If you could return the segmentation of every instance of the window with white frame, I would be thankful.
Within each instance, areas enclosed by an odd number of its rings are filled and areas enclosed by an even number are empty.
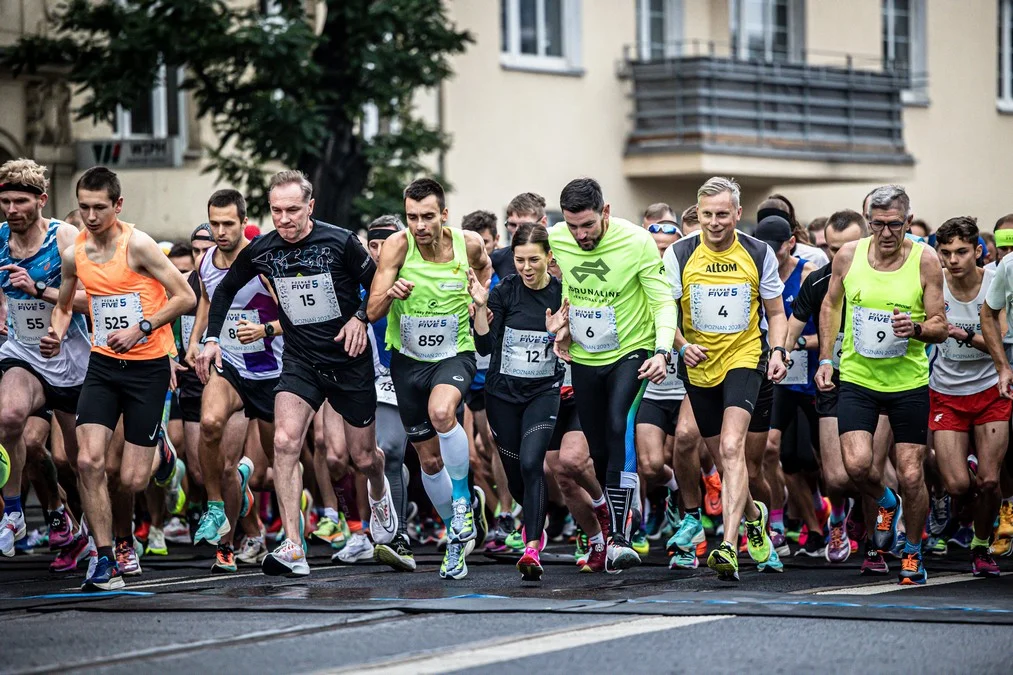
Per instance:
[[[115,135],[120,138],[156,138],[185,137],[185,107],[184,92],[180,85],[183,79],[183,68],[167,68],[163,65],[160,69],[154,85],[130,110],[119,106],[114,119],[113,127]]]
[[[997,107],[1004,112],[1013,112],[1013,0],[998,0],[998,33],[997,37],[998,59]]]
[[[637,0],[637,10],[639,57],[644,60],[661,59],[668,57],[677,56],[681,53],[682,27],[682,0]]]
[[[774,62],[801,62],[804,57],[805,27],[803,0],[731,0],[730,12],[732,53],[735,59]]]
[[[501,62],[503,66],[554,71],[574,71],[580,68],[580,0],[501,0]]]
[[[885,69],[899,74],[907,82],[905,99],[908,103],[925,97],[926,68],[926,42],[925,5],[924,0],[882,0],[882,55]]]

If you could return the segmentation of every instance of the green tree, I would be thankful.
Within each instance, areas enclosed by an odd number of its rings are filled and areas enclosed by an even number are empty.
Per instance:
[[[245,10],[218,0],[66,0],[52,15],[49,35],[25,37],[9,54],[6,62],[16,75],[62,65],[83,99],[76,117],[111,123],[118,105],[130,109],[149,91],[162,66],[186,68],[182,87],[191,93],[200,117],[209,119],[217,137],[206,170],[217,172],[220,179],[245,191],[254,217],[267,214],[266,181],[272,164],[302,169],[315,185],[317,217],[353,228],[365,218],[402,209],[401,186],[424,169],[421,158],[447,149],[450,138],[415,114],[411,102],[419,89],[435,87],[452,74],[449,57],[463,52],[473,37],[451,25],[442,0],[326,0],[319,36],[306,15],[304,0],[280,0],[267,15],[255,1]],[[364,138],[362,125],[365,110],[373,109],[384,122],[375,136]]]

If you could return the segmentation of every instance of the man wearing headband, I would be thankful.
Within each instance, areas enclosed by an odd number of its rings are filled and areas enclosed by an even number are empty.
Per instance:
[[[846,318],[840,368],[838,427],[846,471],[864,495],[877,501],[879,508],[872,539],[879,551],[890,551],[896,543],[899,520],[903,515],[907,539],[901,555],[900,584],[924,585],[928,579],[922,559],[921,543],[929,502],[923,472],[929,417],[929,370],[925,344],[939,344],[948,338],[940,262],[934,250],[904,236],[912,217],[910,198],[901,186],[888,185],[875,189],[868,198],[868,223],[873,236],[845,245],[835,257],[830,284],[820,319],[820,366],[816,376],[817,387],[825,392],[834,388],[834,345],[842,314]],[[887,413],[895,440],[900,496],[883,484],[882,477],[887,454],[874,452],[873,437],[882,409]]]
[[[7,221],[0,225],[0,286],[7,309],[6,332],[8,339],[0,348],[0,442],[7,449],[11,460],[11,475],[4,488],[4,511],[0,526],[0,552],[6,556],[14,556],[14,543],[25,536],[26,530],[21,501],[22,472],[29,457],[34,464],[47,457],[45,442],[50,430],[50,411],[56,415],[63,432],[65,447],[72,466],[76,467],[77,446],[74,415],[85,374],[89,347],[85,317],[75,312],[70,330],[58,356],[49,360],[39,346],[48,335],[47,330],[62,278],[61,250],[72,246],[78,231],[70,224],[41,215],[48,201],[46,169],[29,159],[17,159],[0,166],[0,205]],[[55,484],[50,497],[44,501],[52,545],[62,550],[53,566],[55,571],[71,571],[88,551],[89,542],[79,529],[75,533],[71,515],[60,503]],[[75,293],[75,309],[85,312],[86,304],[83,291]]]

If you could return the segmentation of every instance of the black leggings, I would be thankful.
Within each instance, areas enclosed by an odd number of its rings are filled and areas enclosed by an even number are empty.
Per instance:
[[[560,401],[558,390],[552,389],[522,404],[508,402],[486,391],[486,412],[508,480],[509,492],[523,507],[523,518],[526,540],[535,542],[541,538],[545,521],[546,489],[544,471],[544,460],[555,427]]]
[[[574,363],[571,368],[574,393],[580,424],[587,440],[599,483],[605,489],[611,508],[613,533],[626,533],[627,513],[640,494],[634,495],[638,467],[635,440],[635,423],[640,404],[648,381],[639,379],[639,369],[650,355],[646,350],[637,350],[608,365],[602,366],[587,366]]]
[[[780,450],[780,456],[783,472],[790,475],[804,471],[819,471],[816,454],[820,447],[819,430],[819,418],[817,414],[815,402],[812,396],[781,386],[774,386],[774,401],[771,428],[782,431]]]

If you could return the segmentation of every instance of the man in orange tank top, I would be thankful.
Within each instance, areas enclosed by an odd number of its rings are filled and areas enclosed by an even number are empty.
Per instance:
[[[98,563],[83,584],[82,590],[110,590],[123,587],[123,574],[140,574],[129,538],[117,541],[117,554],[113,554],[111,502],[106,477],[106,452],[121,414],[125,444],[119,475],[120,489],[132,494],[143,491],[153,476],[158,484],[167,485],[177,473],[175,453],[160,438],[162,412],[172,373],[169,358],[176,353],[170,323],[195,305],[195,294],[151,237],[117,218],[124,205],[118,176],[103,166],[87,170],[77,182],[77,196],[85,227],[73,245],[62,252],[63,279],[48,331],[40,346],[44,355],[55,355],[69,326],[74,292],[80,280],[88,296],[93,329],[91,354],[77,412],[78,466],[84,510],[98,549]],[[118,560],[131,565],[132,569],[121,570]]]

